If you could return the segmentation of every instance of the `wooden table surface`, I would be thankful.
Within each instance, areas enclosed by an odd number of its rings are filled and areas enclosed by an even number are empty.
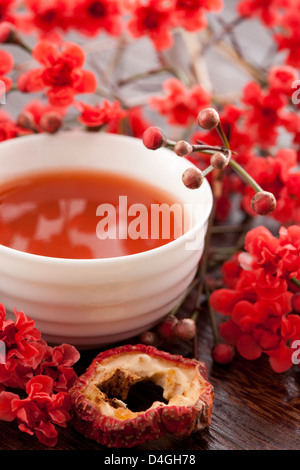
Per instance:
[[[283,374],[278,374],[272,371],[265,356],[253,361],[248,361],[236,355],[234,361],[228,366],[218,366],[213,363],[210,355],[213,339],[207,310],[204,305],[199,321],[198,344],[199,348],[199,359],[206,363],[209,379],[215,390],[212,422],[209,429],[181,439],[169,435],[134,449],[151,451],[158,450],[186,451],[213,450],[295,450],[300,449],[300,369],[295,368]],[[52,450],[38,442],[36,438],[19,431],[15,422],[9,423],[0,421],[0,450]],[[66,429],[59,428],[59,437],[58,442],[54,450],[107,450],[96,443],[82,436],[69,425]],[[76,370],[80,375],[99,351],[82,351]],[[187,344],[169,346],[169,351],[183,354],[187,356],[192,355],[192,347]]]

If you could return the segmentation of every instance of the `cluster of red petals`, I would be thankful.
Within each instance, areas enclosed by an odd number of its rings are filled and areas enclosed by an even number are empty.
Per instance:
[[[300,67],[300,54],[298,45],[300,38],[300,0],[270,0],[266,1],[258,0],[241,0],[237,5],[237,10],[242,17],[251,18],[259,18],[266,27],[272,28],[275,32],[274,39],[279,51],[287,52],[285,60],[286,64],[298,68]]]
[[[237,348],[240,355],[249,360],[257,359],[263,354],[267,354],[272,369],[276,372],[283,372],[289,369],[293,364],[294,342],[300,340],[300,318],[297,312],[293,312],[292,299],[296,292],[300,290],[292,279],[300,279],[300,227],[295,225],[288,228],[280,227],[278,238],[274,236],[265,227],[260,226],[248,232],[245,241],[245,251],[237,254],[229,261],[224,264],[223,271],[225,288],[214,291],[210,298],[210,306],[219,313],[231,318],[220,325],[220,334],[224,339]]]
[[[123,10],[122,5],[122,1],[118,0],[77,0],[73,2],[72,17],[72,25],[77,31],[89,36],[94,36],[101,30],[113,36],[119,36],[123,30],[123,21],[122,16]]]
[[[77,378],[73,365],[79,360],[79,352],[72,346],[67,344],[51,347],[41,338],[41,333],[35,326],[35,322],[22,312],[15,311],[15,320],[7,319],[4,306],[0,303],[0,342],[5,345],[5,358],[0,361],[0,419],[10,421],[16,418],[20,429],[30,434],[35,434],[41,442],[50,446],[55,445],[57,438],[57,432],[54,425],[64,426],[69,418],[70,405],[68,391]],[[18,395],[4,389],[7,387],[17,389],[25,390],[28,396],[24,399],[20,399]]]
[[[58,438],[58,432],[56,426],[65,427],[70,419],[70,413],[71,405],[68,392],[53,393],[53,378],[43,375],[39,375],[28,380],[25,391],[27,395],[24,399],[17,394],[9,391],[4,391],[0,392],[0,419],[6,421],[11,421],[16,420],[20,430],[30,435],[35,435],[40,442],[48,446],[55,446]]]
[[[83,49],[75,43],[69,42],[64,43],[61,48],[49,41],[40,41],[33,50],[33,57],[44,67],[30,70],[19,76],[18,81],[18,87],[23,92],[36,92],[45,90],[51,105],[58,107],[64,107],[73,104],[76,94],[87,93],[93,93],[96,89],[97,85],[97,81],[93,72],[82,69],[85,59],[85,55]]]
[[[6,21],[11,23],[15,23],[15,10],[18,5],[17,4],[17,0],[0,0],[0,10],[1,14],[0,18],[1,22]]]
[[[126,116],[126,112],[121,107],[120,103],[117,101],[111,103],[105,99],[102,104],[91,105],[86,103],[80,102],[75,103],[75,107],[81,112],[80,116],[78,118],[79,122],[88,127],[95,127],[97,128],[110,123],[114,124],[119,122],[122,118]]]
[[[275,93],[272,88],[264,90],[255,82],[250,82],[244,89],[242,100],[242,102],[245,106],[244,113],[245,127],[249,130],[249,134],[253,141],[255,141],[264,148],[272,147],[276,143],[278,135],[278,130],[282,123],[280,115],[287,103],[286,97],[279,93]]]
[[[241,0],[237,5],[238,12],[241,16],[245,16],[250,18],[255,17],[261,19],[266,26],[273,26],[279,22],[281,13],[283,8],[291,4],[291,0],[269,0],[265,1],[259,0]]]
[[[280,11],[280,18],[277,23],[278,28],[276,29],[280,31],[275,33],[274,39],[277,44],[279,51],[283,51],[287,53],[285,61],[288,65],[298,68],[300,67],[300,55],[299,48],[300,32],[299,28],[300,24],[300,0],[288,0],[287,3],[287,7],[284,12]]]
[[[159,114],[166,117],[169,124],[175,125],[186,126],[191,123],[195,122],[196,119],[200,110],[209,106],[211,99],[210,94],[200,85],[196,85],[190,89],[185,86],[179,79],[169,78],[163,84],[163,88],[165,95],[161,97],[152,97],[149,101],[149,106],[157,110]]]
[[[23,9],[19,9],[18,1],[12,0],[1,0],[0,6],[2,15],[1,20],[10,22],[16,25],[19,30],[26,34],[38,31],[40,38],[53,38],[69,31],[75,31],[90,37],[96,35],[102,31],[114,36],[119,36],[125,29],[134,37],[148,36],[158,50],[169,48],[173,43],[172,30],[177,27],[182,27],[190,31],[200,30],[207,26],[206,14],[210,12],[217,12],[223,9],[223,0],[164,0],[160,1],[152,0],[57,0],[23,0],[22,5]]]

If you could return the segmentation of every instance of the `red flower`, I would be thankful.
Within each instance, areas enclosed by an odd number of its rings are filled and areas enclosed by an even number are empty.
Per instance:
[[[286,0],[244,0],[239,2],[237,6],[239,14],[242,16],[251,17],[257,17],[261,19],[267,26],[272,26],[278,23],[280,16],[282,7],[286,6]]]
[[[220,334],[226,341],[235,346],[240,354],[245,358],[250,360],[259,358],[263,354],[268,354],[271,368],[277,372],[282,372],[292,367],[293,341],[300,339],[300,317],[292,313],[292,299],[294,290],[290,289],[290,278],[300,271],[300,227],[292,226],[287,229],[282,227],[279,233],[279,238],[274,237],[265,227],[259,226],[249,232],[246,237],[245,252],[253,261],[247,264],[247,272],[241,265],[238,271],[237,260],[241,259],[241,253],[231,262],[231,269],[224,268],[225,275],[229,273],[230,288],[225,287],[213,292],[210,298],[210,303],[213,309],[231,318],[220,326]],[[233,277],[231,274],[233,268]]]
[[[278,66],[274,66],[269,70],[268,80],[270,88],[273,92],[282,93],[290,97],[294,93],[293,84],[299,78],[299,74],[297,70],[293,67],[286,65],[280,65]]]
[[[23,32],[29,33],[37,28],[42,33],[48,33],[56,30],[67,31],[70,26],[70,9],[68,0],[23,0],[26,8],[26,13],[19,18],[18,25]]]
[[[70,399],[67,392],[53,393],[53,381],[50,377],[44,376],[37,376],[28,381],[26,388],[27,397],[21,400],[18,395],[14,393],[3,391],[0,394],[0,419],[7,421],[12,421],[16,419],[20,430],[31,435],[35,434],[39,441],[44,444],[50,446],[56,446],[58,435],[55,425],[66,427],[66,423],[70,420],[70,416],[69,412],[71,408]]]
[[[11,23],[15,23],[15,15],[14,8],[16,5],[17,1],[15,0],[0,0],[0,15],[1,13],[0,20],[1,22],[6,21]]]
[[[207,25],[207,21],[205,15],[205,13],[212,11],[217,13],[223,9],[223,0],[176,0],[175,3],[174,18],[174,22],[176,26],[181,26],[189,31],[196,31],[205,28]]]
[[[7,52],[4,50],[0,50],[0,100],[1,98],[5,92],[10,90],[12,86],[12,80],[10,77],[6,77],[6,73],[7,74],[13,69],[14,65],[14,60],[11,54]]]
[[[283,14],[281,11],[281,17],[279,23],[281,32],[274,35],[274,39],[278,46],[278,51],[287,50],[287,56],[285,62],[292,67],[299,68],[300,64],[300,54],[299,47],[300,33],[299,26],[300,22],[299,7],[300,5],[298,0],[290,2],[289,6]]]
[[[282,122],[280,114],[287,102],[285,97],[282,94],[274,93],[272,89],[263,91],[256,82],[251,82],[244,88],[242,101],[246,106],[243,116],[244,116],[244,126],[253,141],[261,145],[262,148],[267,148],[275,144],[278,136],[278,129]]]
[[[155,0],[150,0],[146,3],[142,0],[136,0],[131,7],[131,17],[128,23],[128,28],[133,37],[138,38],[146,35],[151,39],[156,49],[159,50],[166,49],[172,46],[173,42],[173,38],[170,30],[173,26],[173,20],[172,15],[174,8],[174,0],[165,0],[158,2]]]
[[[35,328],[33,320],[26,316],[24,312],[15,312],[16,320],[5,319],[5,308],[0,303],[0,340],[4,342],[6,347],[6,360],[4,364],[0,364],[0,383],[8,387],[15,387],[24,389],[28,380],[35,375],[47,374],[53,378],[55,390],[62,390],[66,391],[76,378],[76,375],[72,367],[75,362],[79,359],[79,352],[72,346],[64,344],[53,348],[49,347],[45,341],[41,339],[41,334],[39,330]]]
[[[47,346],[42,360],[39,366],[35,372],[39,374],[47,375],[53,379],[53,389],[56,391],[66,391],[70,389],[77,378],[77,375],[72,367],[79,359],[80,355],[74,346],[67,344],[53,347]]]
[[[158,111],[161,115],[165,116],[170,124],[185,126],[194,121],[196,118],[200,110],[208,106],[210,102],[210,97],[209,93],[205,91],[203,87],[198,84],[191,89],[186,88],[184,84],[179,79],[168,79],[163,84],[163,88],[166,93],[166,97],[154,97],[149,100],[149,105]]]
[[[98,104],[94,106],[81,102],[75,105],[81,112],[81,113],[78,119],[81,123],[88,127],[99,127],[103,125],[107,124],[111,122],[117,122],[126,115],[125,111],[121,109],[120,103],[117,101],[111,104],[105,99],[100,107]]]
[[[278,258],[277,252],[279,245],[279,240],[273,236],[269,230],[262,226],[260,226],[253,229],[246,234],[245,241],[245,250],[249,252],[254,262],[253,267],[264,267],[265,270],[269,270],[273,271],[273,266],[278,262]]]
[[[75,0],[73,3],[73,10],[72,14],[73,18],[73,26],[79,31],[88,36],[93,36],[99,33],[100,30],[104,30],[111,35],[116,36],[120,35],[122,31],[122,17],[121,0]]]
[[[91,71],[83,70],[82,68],[85,58],[84,52],[81,47],[74,43],[68,42],[64,43],[60,52],[56,45],[47,41],[42,41],[35,46],[33,52],[33,56],[44,68],[31,70],[19,77],[18,85],[21,91],[30,92],[40,91],[46,87],[47,95],[52,106],[65,107],[73,103],[76,94],[87,93],[93,93],[97,85],[95,76]]]

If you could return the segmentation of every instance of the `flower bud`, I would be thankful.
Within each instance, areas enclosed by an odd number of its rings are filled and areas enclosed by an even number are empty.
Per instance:
[[[229,161],[227,157],[222,153],[218,152],[218,153],[213,154],[210,160],[210,163],[212,167],[218,170],[222,170],[227,166]]]
[[[10,23],[5,21],[0,23],[0,43],[11,43],[15,42],[16,35],[16,31],[15,26]]]
[[[189,143],[185,141],[179,141],[175,144],[174,151],[178,156],[183,157],[188,155],[193,152],[193,146]]]
[[[208,108],[201,110],[198,115],[198,123],[200,127],[206,130],[211,130],[215,128],[220,122],[220,118],[218,112],[213,108]]]
[[[187,168],[182,175],[182,180],[185,186],[190,189],[198,189],[202,184],[204,180],[203,172],[196,168]]]
[[[234,355],[234,348],[230,345],[222,343],[219,343],[221,344],[217,344],[212,350],[212,353],[211,353],[213,361],[221,365],[226,365],[232,362]]]
[[[275,210],[276,206],[276,200],[273,194],[269,192],[265,191],[258,191],[254,196],[251,201],[251,206],[252,208],[257,214],[262,215],[267,215]]]
[[[143,137],[143,142],[146,148],[153,150],[155,150],[161,147],[165,144],[166,140],[166,138],[160,129],[156,127],[150,127],[144,132]]]
[[[176,337],[185,341],[188,341],[194,338],[196,333],[196,325],[194,320],[190,318],[185,318],[183,319],[178,321],[174,328],[174,333]]]
[[[61,128],[62,124],[62,117],[58,112],[54,111],[50,111],[46,113],[42,116],[42,117],[39,124],[41,128],[43,131],[51,134],[55,133]]]

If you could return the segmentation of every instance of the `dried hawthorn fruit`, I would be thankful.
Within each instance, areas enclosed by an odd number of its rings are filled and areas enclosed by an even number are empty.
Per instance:
[[[205,365],[201,362],[168,353],[146,345],[139,344],[122,346],[102,352],[96,357],[83,375],[79,377],[69,392],[71,399],[73,414],[73,426],[84,435],[107,447],[133,447],[158,438],[168,433],[178,436],[188,435],[209,426],[211,419],[214,392],[212,385],[208,382]],[[153,402],[146,409],[138,410],[131,405],[131,410],[127,403],[134,386],[150,383],[162,389],[162,395],[160,399],[155,394]],[[136,404],[144,398],[145,393],[141,393],[132,401]]]

